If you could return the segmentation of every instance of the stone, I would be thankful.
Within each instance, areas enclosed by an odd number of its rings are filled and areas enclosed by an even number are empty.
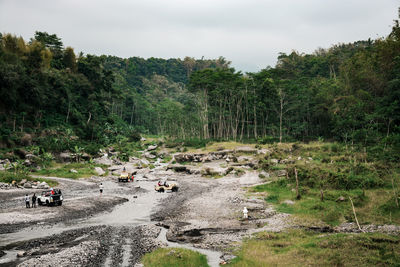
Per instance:
[[[302,157],[300,156],[296,159],[298,160],[302,160]]]
[[[338,202],[343,202],[347,199],[345,197],[341,196],[335,201]]]
[[[149,165],[151,163],[149,161],[145,159],[141,159],[140,162],[140,163],[145,165]]]
[[[153,153],[145,152],[144,154],[144,158],[145,157],[149,159],[155,159],[156,157],[156,155],[151,154]]]
[[[78,173],[78,171],[74,169],[70,169],[70,172],[73,173]]]
[[[277,159],[270,159],[270,162],[276,164],[280,163],[279,162],[279,160]]]
[[[287,175],[287,171],[285,170],[279,170],[275,172],[275,175],[278,177],[282,177]]]
[[[56,158],[58,158],[60,161],[65,163],[66,162],[71,162],[72,154],[68,152],[63,152],[59,154]]]
[[[158,146],[156,145],[149,145],[147,149],[147,151],[151,151],[157,149]]]
[[[17,253],[17,257],[24,257],[26,254],[26,252],[24,251],[20,251]]]
[[[290,200],[286,200],[282,202],[285,204],[289,205],[293,205],[296,203],[294,201]]]
[[[260,178],[269,178],[270,176],[270,174],[265,171],[261,171],[259,175]]]
[[[27,179],[22,179],[19,183],[19,185],[22,185],[26,183],[27,181]]]
[[[24,183],[23,187],[26,188],[32,188],[32,183],[28,182],[27,182],[25,183]]]
[[[105,171],[100,167],[95,167],[95,170],[98,175],[101,176],[105,174]]]
[[[141,137],[140,141],[145,142],[143,141],[147,141],[147,139],[143,137]]]

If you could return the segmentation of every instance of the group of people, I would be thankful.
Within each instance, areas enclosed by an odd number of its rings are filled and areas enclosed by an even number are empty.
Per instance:
[[[26,194],[24,200],[25,200],[26,208],[36,208],[36,202],[37,198],[35,193],[34,193],[31,199],[32,199],[32,203],[30,206],[30,198],[28,194]]]

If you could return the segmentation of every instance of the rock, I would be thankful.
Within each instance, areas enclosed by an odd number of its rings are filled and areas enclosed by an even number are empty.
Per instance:
[[[335,201],[338,202],[343,202],[347,199],[345,197],[341,196]]]
[[[296,203],[294,201],[290,200],[286,200],[282,202],[285,204],[289,205],[293,205]]]
[[[70,172],[73,173],[78,173],[78,171],[74,169],[70,169]]]
[[[279,160],[277,159],[270,159],[270,162],[276,164],[280,163],[279,162]]]
[[[48,189],[49,187],[49,185],[45,182],[41,182],[43,183],[39,183],[37,186],[38,189]]]
[[[308,160],[310,161],[314,160],[310,157],[308,157]]]
[[[142,137],[141,137],[140,141],[144,142],[144,141],[148,140],[146,138]]]
[[[259,177],[262,178],[269,178],[270,176],[270,174],[265,171],[261,171],[259,174]]]
[[[140,162],[142,165],[148,165],[151,163],[149,161],[145,159],[141,159]]]
[[[19,183],[19,185],[22,185],[26,183],[27,181],[27,179],[22,179]]]
[[[101,176],[105,174],[105,171],[100,167],[95,167],[95,170],[99,176]]]
[[[95,160],[93,161],[97,164],[111,165],[113,164],[113,160],[108,158],[107,153],[106,155],[100,158],[93,159]]]
[[[69,162],[71,162],[72,156],[73,155],[69,152],[63,152],[59,154],[56,157],[58,160],[64,163]]]
[[[145,157],[149,159],[153,159],[156,158],[156,155],[151,154],[153,153],[145,152],[144,154],[144,158]]]
[[[298,160],[302,160],[302,157],[300,156],[296,159]]]
[[[25,183],[24,183],[23,187],[26,188],[32,188],[32,183],[28,182],[27,182]]]
[[[275,171],[275,175],[278,177],[282,177],[287,175],[287,171],[285,170],[277,170],[279,171]]]
[[[24,251],[20,251],[17,253],[17,257],[24,257],[26,254],[26,252]]]
[[[150,145],[149,147],[148,145],[147,151],[151,151],[157,149],[158,146],[156,145]]]
[[[20,142],[23,146],[31,146],[32,144],[32,135],[27,133],[26,133],[21,137]]]

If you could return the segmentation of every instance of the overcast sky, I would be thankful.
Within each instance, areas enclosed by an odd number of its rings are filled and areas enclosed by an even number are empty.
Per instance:
[[[400,0],[140,0],[0,0],[0,32],[21,35],[26,40],[32,37],[35,31],[43,31],[60,36],[65,46],[72,46],[75,51],[98,55],[105,54],[127,57],[137,56],[141,57],[182,58],[189,56],[197,58],[215,58],[222,56],[228,59],[237,70],[248,71],[257,71],[268,66],[274,66],[279,52],[289,53],[293,50],[310,54],[319,47],[327,48],[334,44],[351,42],[370,38],[374,39],[385,36],[390,32],[393,20],[397,18],[397,10],[400,5]]]

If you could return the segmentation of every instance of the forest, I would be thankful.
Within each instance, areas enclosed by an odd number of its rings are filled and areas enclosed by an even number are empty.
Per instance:
[[[136,140],[140,133],[167,136],[174,139],[228,140],[265,143],[291,141],[329,140],[340,141],[347,145],[358,145],[387,160],[398,160],[400,148],[400,26],[396,19],[389,35],[381,38],[337,45],[308,54],[293,51],[289,54],[280,53],[276,66],[267,68],[255,73],[243,73],[232,68],[229,61],[222,57],[215,59],[194,58],[170,59],[130,57],[126,59],[113,56],[76,54],[73,48],[65,46],[57,35],[37,31],[29,41],[15,35],[4,33],[0,35],[0,144],[3,148],[21,144],[21,136],[25,133],[32,135],[35,142],[50,150],[63,150],[78,142],[92,145],[105,146],[124,138]]]

